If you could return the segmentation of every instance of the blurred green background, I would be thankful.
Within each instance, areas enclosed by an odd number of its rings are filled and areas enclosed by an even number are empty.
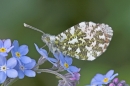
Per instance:
[[[31,25],[36,27],[47,33],[51,34],[56,35],[69,28],[70,27],[83,21],[92,21],[98,23],[105,23],[109,25],[113,28],[114,32],[114,35],[109,47],[108,48],[106,52],[97,59],[96,60],[91,62],[89,61],[82,61],[75,59],[74,60],[73,64],[82,69],[80,73],[81,73],[81,77],[80,82],[78,86],[84,86],[85,84],[89,84],[92,78],[96,73],[100,73],[104,74],[111,69],[115,69],[115,73],[119,73],[119,78],[125,80],[129,85],[130,83],[130,0],[1,0],[0,3],[0,38],[3,39],[9,38],[13,40],[18,40],[20,44],[27,44],[29,47],[30,52],[27,55],[33,58],[38,59],[40,55],[36,52],[34,45],[34,43],[35,43],[42,47],[44,44],[41,40],[41,36],[42,34],[33,30],[23,27],[24,22]],[[12,86],[29,86],[27,85],[34,86],[57,86],[58,81],[57,80],[54,75],[45,73],[41,73],[43,74],[39,74],[34,78],[29,78],[27,77],[21,80],[19,80]],[[46,68],[51,66],[50,63],[46,63],[42,66]]]

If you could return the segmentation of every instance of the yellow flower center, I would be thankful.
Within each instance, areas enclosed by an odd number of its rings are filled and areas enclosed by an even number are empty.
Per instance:
[[[6,49],[4,48],[0,48],[0,52],[6,52]]]
[[[17,57],[20,57],[21,56],[19,52],[17,52],[15,53]]]
[[[70,66],[66,63],[64,63],[64,66],[67,68]]]
[[[6,66],[2,66],[1,69],[2,71],[6,71],[7,69],[7,67]]]
[[[104,78],[103,81],[104,82],[108,82],[108,78]]]

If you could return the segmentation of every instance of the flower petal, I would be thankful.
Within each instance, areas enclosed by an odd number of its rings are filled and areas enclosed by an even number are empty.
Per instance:
[[[53,53],[54,57],[58,60],[59,60],[59,52],[55,52],[57,53]]]
[[[48,58],[48,54],[43,50],[45,49],[40,49],[40,52],[39,52],[44,58]]]
[[[8,48],[6,52],[8,52],[6,53],[10,52],[10,49],[11,51],[14,47],[15,46],[10,46],[12,47]]]
[[[32,69],[36,64],[36,62],[33,58],[31,62],[24,65],[25,68],[28,69]]]
[[[107,72],[105,76],[108,78],[109,78],[113,75],[114,71],[115,70],[111,70]]]
[[[67,56],[65,58],[66,62],[70,65],[72,64],[72,58],[71,58]]]
[[[1,53],[0,51],[0,55],[5,57],[9,55],[5,52],[3,52]]]
[[[75,72],[79,72],[79,68],[78,68],[75,66],[69,66],[69,70],[74,73]]]
[[[16,78],[18,76],[18,72],[14,69],[8,69],[7,72],[7,76],[10,78]]]
[[[0,83],[3,83],[6,79],[7,76],[6,75],[4,72],[0,71]]]
[[[48,58],[51,62],[55,62],[56,64],[57,61],[58,60],[53,58],[49,57]]]
[[[14,68],[16,66],[17,62],[18,61],[14,58],[9,58],[11,59],[8,59],[7,63],[7,67],[10,68]]]
[[[18,71],[18,75],[19,79],[23,79],[24,78],[24,74],[23,71],[19,70]]]
[[[13,46],[14,46],[12,50],[11,51],[12,56],[15,57],[16,57],[15,53],[18,52],[19,44],[17,40],[14,40],[13,42]]]
[[[4,57],[0,55],[0,66],[2,66],[6,64],[6,57]]]
[[[74,72],[74,77],[71,77],[70,80],[74,80],[73,81],[75,80],[78,81],[80,78],[80,74],[76,72],[75,74]]]
[[[46,50],[41,48],[40,47],[40,52],[41,50],[43,54],[44,52],[44,55],[48,56],[48,54]]]
[[[7,49],[11,47],[11,40],[10,39],[6,39],[5,41],[4,39],[4,47],[7,48]]]
[[[21,56],[20,58],[21,62],[26,63],[24,64],[29,63],[32,61],[30,57],[26,56]]]
[[[67,70],[74,78],[74,75],[72,71],[68,68],[66,69],[64,70]]]
[[[14,50],[12,49],[11,51],[12,57],[16,57]]]
[[[52,58],[48,58],[50,57],[46,58],[47,60],[55,66],[56,66],[58,65],[54,62],[57,62],[56,59]]]
[[[18,50],[19,51],[21,55],[26,55],[27,54],[29,50],[28,51],[28,46],[26,45],[21,45]]]
[[[25,70],[25,72],[24,72],[26,76],[31,77],[35,77],[36,75],[36,73],[34,71],[30,70]]]
[[[3,42],[4,41],[0,40],[0,48],[3,47]]]
[[[94,77],[91,81],[91,85],[89,86],[102,86],[103,82],[102,84],[102,81],[96,81]]]
[[[34,43],[35,46],[37,51],[41,54],[41,52],[37,45]]]
[[[93,82],[97,82],[96,81],[94,77],[91,81],[91,85]]]
[[[48,55],[46,50],[41,48],[39,49],[37,45],[35,44],[34,44],[36,48],[36,49],[38,52],[40,54],[44,57],[46,58]]]
[[[104,78],[105,77],[101,74],[96,74],[94,77],[96,81],[102,81]]]
[[[62,53],[59,53],[59,54],[60,63],[63,67],[65,62],[66,63],[65,59]]]
[[[110,77],[110,80],[114,79],[117,75],[118,77],[118,73],[114,74],[114,75]]]
[[[19,45],[18,41],[16,40],[14,40],[13,43],[14,48],[12,49],[14,52],[18,51]]]

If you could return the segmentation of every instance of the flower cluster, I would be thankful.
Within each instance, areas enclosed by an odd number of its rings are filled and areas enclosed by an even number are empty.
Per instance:
[[[23,45],[19,46],[18,41],[15,40],[13,43],[14,44],[11,44],[11,40],[9,39],[5,39],[7,40],[0,40],[0,83],[4,83],[5,82],[7,78],[14,78],[19,77],[20,79],[24,78],[24,75],[31,77],[35,77],[36,74],[35,73],[33,70],[31,70],[36,64],[35,60],[34,60],[27,56],[24,56],[28,53],[29,49],[28,51],[28,47],[27,45]],[[8,60],[7,58],[8,54],[11,50],[12,58],[11,56]]]
[[[0,84],[2,84],[4,86],[9,86],[6,84],[9,84],[13,82],[10,80],[17,79],[15,78],[23,79],[25,75],[26,76],[31,77],[35,77],[37,72],[38,73],[45,72],[54,74],[59,77],[59,82],[58,86],[76,86],[80,78],[80,73],[79,75],[80,68],[76,68],[78,67],[72,65],[72,61],[73,61],[71,57],[65,56],[60,52],[53,53],[54,57],[49,57],[49,56],[46,50],[38,47],[36,44],[34,44],[36,48],[36,49],[41,56],[36,64],[36,61],[28,56],[27,55],[28,51],[29,52],[28,46],[26,45],[20,45],[19,47],[19,44],[17,40],[14,40],[12,44],[10,39],[5,39],[7,40],[0,40]],[[51,63],[53,65],[52,68],[46,69],[39,69],[39,66],[43,64],[46,60],[47,61]],[[12,56],[7,60],[8,53],[11,51]],[[65,71],[66,69],[67,73],[62,73],[62,74],[59,72]]]

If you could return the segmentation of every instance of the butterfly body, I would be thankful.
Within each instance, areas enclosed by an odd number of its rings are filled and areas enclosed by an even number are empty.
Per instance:
[[[61,33],[56,36],[51,35],[47,34],[44,34],[42,37],[43,42],[48,46],[50,51],[53,53],[57,52],[58,51],[62,52],[65,56],[66,55],[82,60],[89,60],[91,61],[95,59],[99,56],[104,52],[105,52],[110,42],[113,35],[113,30],[108,25],[104,24],[98,24],[91,22],[82,22],[78,24],[74,26],[73,26],[70,28]]]

